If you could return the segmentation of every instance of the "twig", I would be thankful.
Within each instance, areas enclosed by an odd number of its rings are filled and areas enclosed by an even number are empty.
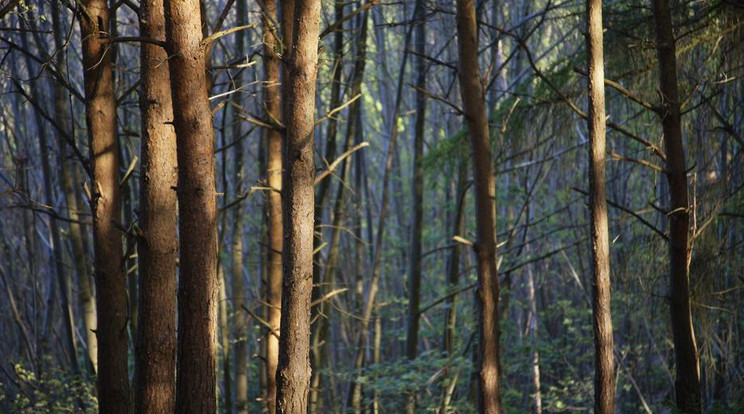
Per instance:
[[[314,184],[316,185],[335,170],[342,161],[354,152],[362,148],[369,146],[369,142],[363,142],[358,144],[351,148],[347,151],[342,154],[332,163],[328,167],[328,169],[323,172],[316,177]]]

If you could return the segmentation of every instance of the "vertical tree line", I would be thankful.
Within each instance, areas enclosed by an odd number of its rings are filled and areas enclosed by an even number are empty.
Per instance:
[[[743,17],[741,6],[724,1],[646,3],[592,0],[559,3],[530,0],[431,2],[248,0],[145,0],[141,2],[13,0],[0,4],[0,333],[0,412],[235,412],[302,413],[387,412],[656,412],[671,409],[684,413],[739,412],[744,391],[738,363],[742,355],[742,214],[744,210]]]

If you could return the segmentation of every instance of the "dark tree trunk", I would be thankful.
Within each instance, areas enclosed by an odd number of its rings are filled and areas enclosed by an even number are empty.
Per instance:
[[[680,104],[678,92],[676,61],[676,50],[671,13],[668,0],[653,0],[653,10],[656,28],[656,39],[660,81],[660,91],[662,98],[661,116],[666,156],[666,171],[670,198],[668,219],[669,223],[670,273],[670,308],[676,367],[675,387],[677,407],[682,413],[700,413],[702,409],[701,405],[699,359],[692,320],[689,278],[689,267],[691,248],[689,236],[690,213],[681,123]]]
[[[178,182],[177,191],[179,211],[180,259],[179,269],[176,412],[213,413],[217,410],[216,393],[217,341],[217,218],[214,167],[212,118],[207,96],[208,85],[205,67],[205,52],[201,42],[201,14],[198,0],[177,1],[165,0],[166,40],[170,57],[169,64],[175,128],[177,139]]]
[[[421,265],[422,247],[423,201],[424,174],[422,165],[425,127],[426,96],[423,91],[426,87],[425,40],[425,13],[423,0],[417,0],[414,13],[415,35],[415,48],[416,52],[415,65],[417,74],[416,111],[412,188],[413,202],[413,208],[411,220],[411,235],[408,282],[409,301],[406,346],[406,357],[410,360],[416,359],[418,350],[419,313],[422,269]],[[412,414],[416,413],[416,397],[415,393],[408,397],[406,412]]]
[[[176,263],[178,246],[177,231],[177,206],[176,193],[173,189],[177,184],[177,168],[176,137],[172,124],[173,116],[168,57],[165,49],[144,42],[141,46],[141,78],[142,88],[140,100],[142,127],[140,206],[140,232],[138,244],[140,280],[139,285],[139,323],[135,351],[135,411],[139,413],[156,413],[173,412],[175,405],[176,382]],[[141,3],[140,12],[140,31],[142,36],[160,40],[165,40],[165,18],[162,0],[148,0]]]
[[[314,145],[313,141],[315,98],[321,2],[317,0],[299,2],[295,4],[294,25],[292,32],[293,44],[286,68],[284,104],[285,141],[282,149],[283,171],[283,197],[282,201],[284,226],[283,273],[281,328],[277,374],[277,411],[281,413],[301,414],[307,412],[309,385],[311,371],[309,360],[310,322],[310,305],[312,292],[314,212]]]
[[[499,386],[499,284],[496,259],[495,212],[495,185],[488,120],[486,111],[484,90],[479,73],[477,30],[474,0],[457,0],[457,31],[459,39],[459,68],[460,86],[466,121],[470,135],[475,195],[477,238],[474,248],[477,260],[478,284],[477,295],[479,351],[477,366],[478,378],[477,407],[479,413],[496,414],[501,411],[501,402]]]
[[[112,52],[102,41],[109,33],[109,12],[106,0],[84,0],[80,18],[86,103],[86,120],[89,135],[93,176],[90,201],[93,215],[94,264],[95,272],[97,309],[99,313],[97,335],[99,346],[98,396],[100,412],[109,413],[128,413],[131,407],[128,370],[127,329],[128,311],[122,242],[122,234],[115,224],[120,218],[120,201],[118,148],[116,130],[116,105],[113,85]]]

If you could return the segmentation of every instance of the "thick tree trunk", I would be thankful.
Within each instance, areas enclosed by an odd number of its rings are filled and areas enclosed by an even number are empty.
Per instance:
[[[115,225],[120,216],[120,202],[118,149],[116,130],[116,106],[113,88],[113,75],[110,50],[101,41],[109,32],[109,12],[106,0],[84,0],[80,20],[83,49],[83,59],[86,105],[86,120],[89,135],[93,176],[90,201],[93,217],[94,260],[97,308],[100,316],[96,332],[99,343],[98,399],[100,411],[108,413],[129,413],[131,405],[129,386],[127,343],[127,321],[128,317],[124,265],[121,232]]]
[[[426,112],[426,96],[423,91],[426,87],[425,40],[425,13],[423,0],[417,0],[414,13],[415,37],[415,48],[416,52],[415,65],[417,74],[416,87],[416,114],[413,158],[413,173],[412,182],[413,208],[411,220],[411,230],[408,283],[409,300],[406,345],[406,357],[410,360],[416,359],[418,350],[419,313],[422,270],[421,264],[422,252],[423,202],[424,175],[422,166]],[[412,414],[416,413],[416,396],[413,392],[408,398],[405,412]]]
[[[688,200],[688,193],[678,91],[676,61],[676,50],[671,13],[668,0],[654,0],[653,9],[656,28],[656,39],[662,102],[661,117],[667,161],[666,170],[670,198],[668,219],[669,223],[670,265],[670,308],[676,367],[675,387],[677,407],[682,413],[701,413],[699,358],[692,321],[689,276],[689,267],[691,248],[689,240],[690,208]]]
[[[307,412],[310,374],[309,353],[310,331],[310,305],[312,292],[314,212],[314,144],[313,139],[316,83],[321,2],[316,0],[295,3],[293,43],[286,68],[284,104],[284,120],[286,132],[282,153],[284,170],[283,175],[283,217],[284,227],[283,272],[281,328],[277,377],[277,412],[299,414]]]
[[[217,344],[217,218],[214,167],[212,118],[207,96],[207,78],[205,70],[205,55],[202,43],[200,9],[198,0],[179,1],[165,0],[166,40],[170,58],[170,70],[175,129],[177,138],[179,228],[180,242],[180,269],[178,293],[178,329],[176,412],[213,413],[217,408],[216,394]]]
[[[457,29],[459,40],[459,68],[460,86],[465,115],[470,135],[474,179],[477,237],[474,248],[477,260],[478,278],[477,302],[478,318],[479,353],[477,366],[478,380],[477,406],[480,413],[495,414],[501,412],[501,402],[499,386],[499,284],[496,261],[495,215],[495,184],[488,121],[485,104],[485,95],[479,72],[475,7],[474,0],[457,0]]]
[[[615,410],[615,398],[613,336],[611,313],[611,288],[608,220],[605,193],[605,171],[606,137],[603,47],[602,0],[587,0],[587,31],[589,108],[588,125],[590,137],[590,154],[589,175],[591,228],[593,263],[593,326],[595,338],[595,363],[594,404],[595,414],[612,414]]]
[[[276,336],[280,331],[282,286],[282,261],[283,239],[282,206],[282,159],[281,154],[282,134],[278,129],[270,128],[266,130],[267,147],[267,182],[270,189],[267,194],[268,202],[267,212],[268,216],[267,288],[266,312],[270,330],[266,335],[266,385],[265,396],[269,414],[274,414],[276,410],[276,372],[278,361],[279,340]],[[279,81],[280,71],[278,54],[281,50],[281,42],[277,37],[279,28],[274,26],[277,16],[276,0],[265,0],[263,21],[264,61],[266,75],[266,85],[264,89],[264,108],[269,119],[281,120],[281,95]],[[292,15],[285,15],[293,12],[291,5],[292,1],[282,1],[282,27],[284,40],[291,36],[286,33],[287,25],[291,26]]]
[[[156,45],[142,43],[141,48],[141,78],[142,88],[140,102],[142,125],[140,217],[141,232],[138,242],[140,280],[139,285],[139,330],[136,336],[135,361],[135,411],[139,413],[155,413],[172,412],[175,406],[176,330],[176,263],[178,246],[177,233],[177,206],[176,193],[173,189],[177,184],[177,169],[176,136],[172,125],[173,115],[167,52]],[[140,4],[140,31],[142,36],[160,40],[165,40],[165,18],[162,0],[146,0]]]

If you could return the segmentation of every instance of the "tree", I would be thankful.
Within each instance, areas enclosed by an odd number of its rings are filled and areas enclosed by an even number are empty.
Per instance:
[[[205,70],[205,52],[201,34],[201,16],[199,0],[178,1],[165,0],[166,43],[170,54],[169,68],[177,146],[178,177],[177,192],[179,212],[180,270],[178,292],[178,329],[176,411],[212,413],[217,409],[216,392],[217,280],[217,217],[214,169],[212,118],[207,95],[207,78]]]
[[[611,311],[611,293],[608,217],[605,196],[605,178],[606,134],[605,111],[602,0],[586,0],[587,14],[588,85],[589,95],[588,127],[590,136],[590,156],[589,173],[593,279],[592,283],[593,299],[593,326],[595,338],[595,360],[594,413],[611,414],[615,412],[614,356]]]
[[[682,138],[681,115],[677,76],[676,49],[671,12],[668,0],[653,0],[653,11],[656,30],[656,45],[659,68],[659,87],[662,103],[660,115],[662,124],[666,157],[666,174],[669,190],[669,210],[668,214],[669,232],[670,310],[676,367],[675,388],[677,407],[682,413],[698,413],[702,411],[700,391],[700,378],[698,353],[692,320],[691,309],[689,270],[691,255],[691,246],[689,238],[690,214],[690,206],[688,198],[686,161]]]
[[[424,177],[422,165],[426,114],[426,97],[424,91],[426,84],[425,44],[426,40],[425,13],[423,0],[417,0],[413,23],[415,28],[416,70],[417,74],[416,87],[416,115],[413,160],[413,175],[412,180],[413,208],[411,222],[410,257],[408,281],[409,291],[409,301],[406,346],[406,355],[409,360],[416,359],[418,352],[419,310],[420,305],[421,289],[422,266],[421,262],[422,256],[423,200]],[[415,395],[411,395],[408,401],[406,409],[407,413],[412,414],[416,412],[416,404]]]
[[[139,256],[139,320],[135,351],[135,412],[170,412],[174,410],[176,387],[176,263],[178,247],[177,228],[177,206],[176,193],[173,189],[177,184],[177,163],[176,138],[172,122],[173,116],[168,57],[164,48],[144,42],[141,46],[141,86],[140,107],[142,123],[140,206],[140,232],[137,243]],[[140,8],[140,28],[141,36],[162,41],[165,37],[165,17],[162,0],[142,2]]]
[[[98,394],[100,411],[108,413],[129,413],[130,405],[127,342],[127,319],[126,280],[120,230],[116,226],[120,213],[119,165],[116,126],[116,106],[113,84],[112,52],[103,42],[109,32],[109,12],[106,0],[84,0],[82,4],[80,23],[81,28],[85,90],[86,121],[90,143],[92,171],[91,196],[90,202],[93,216],[94,270],[96,286],[96,300],[98,312],[98,325],[96,329],[99,346]]]
[[[267,304],[266,308],[268,327],[266,335],[266,369],[267,383],[265,396],[269,414],[274,414],[276,410],[276,374],[279,352],[279,337],[281,317],[282,289],[282,262],[283,240],[282,205],[282,132],[277,128],[267,128],[265,132],[268,150],[266,178],[269,189],[267,196],[268,234],[267,265],[268,269],[267,280]],[[293,17],[292,1],[282,1],[281,28],[276,27],[277,9],[275,0],[265,0],[262,17],[263,25],[264,63],[266,82],[264,90],[264,106],[266,114],[269,119],[282,120],[281,103],[279,53],[283,50],[288,50],[289,35],[287,31]],[[277,30],[281,30],[286,49],[282,49]]]
[[[470,136],[470,144],[472,155],[475,198],[477,237],[474,247],[477,263],[478,282],[477,295],[479,352],[476,369],[478,374],[477,408],[480,413],[496,414],[501,411],[501,398],[499,386],[499,284],[496,261],[495,206],[495,185],[488,120],[485,103],[485,94],[480,77],[478,61],[478,35],[474,0],[458,0],[456,20],[459,43],[459,75],[464,114]]]
[[[295,3],[292,49],[285,68],[287,72],[284,99],[284,122],[286,130],[282,151],[283,167],[283,197],[282,201],[284,229],[282,310],[278,365],[277,370],[277,411],[283,413],[305,413],[307,409],[310,374],[309,356],[310,328],[310,304],[312,295],[314,211],[314,143],[313,139],[316,79],[321,4],[319,0],[299,2]]]

